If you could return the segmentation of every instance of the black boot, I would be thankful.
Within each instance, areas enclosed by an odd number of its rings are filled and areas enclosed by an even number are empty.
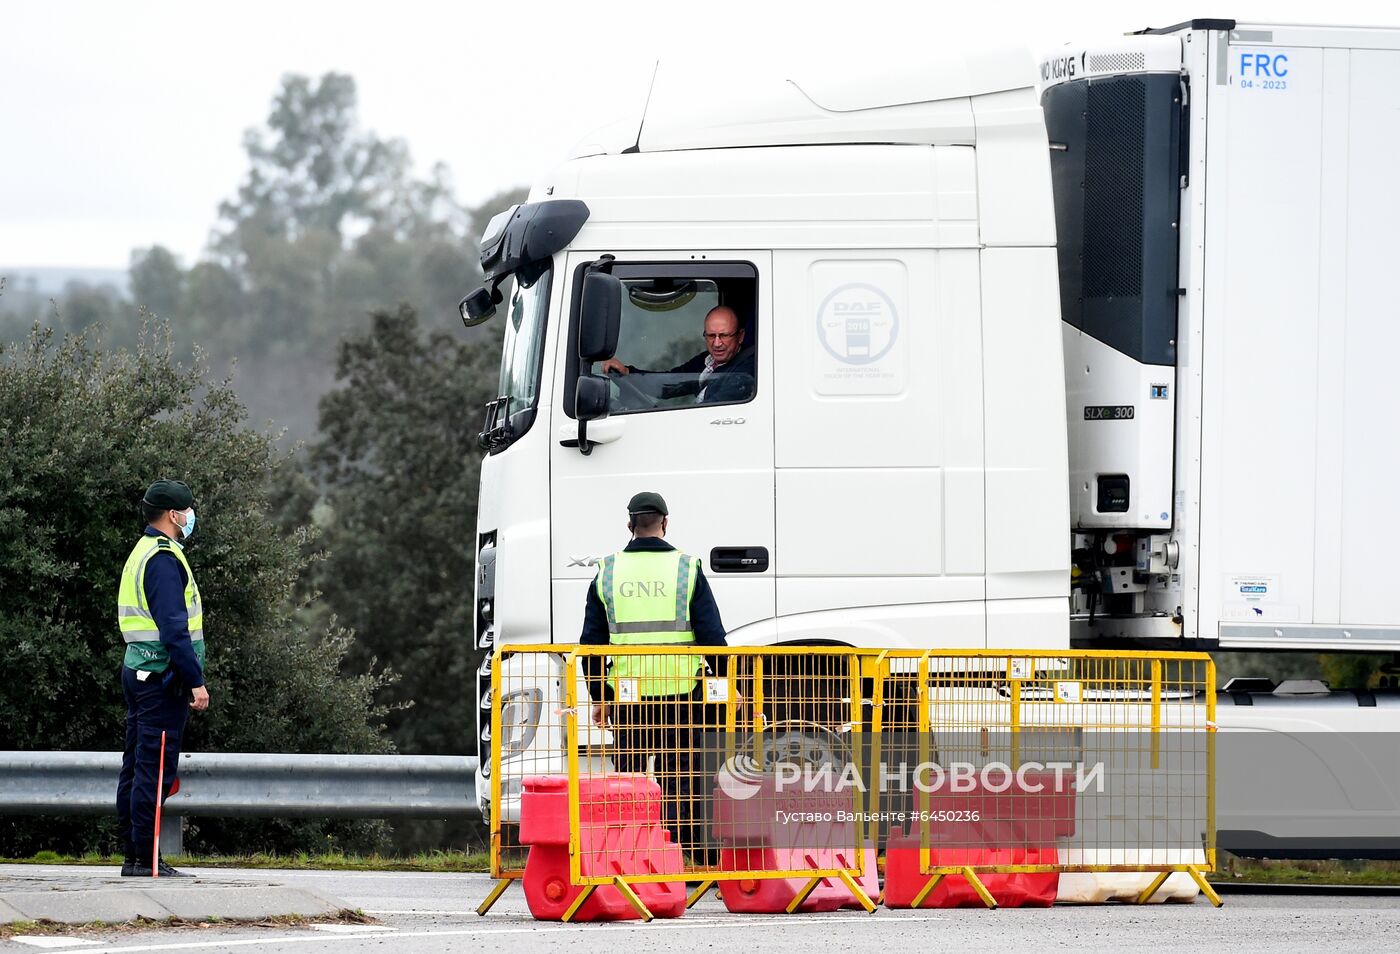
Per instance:
[[[157,859],[159,877],[184,878],[191,878],[196,877],[189,873],[180,871],[170,866],[161,859]],[[143,877],[152,877],[152,870],[149,862],[137,861],[132,867],[129,874],[125,866],[122,873],[124,876]]]
[[[121,870],[121,877],[129,877],[133,876],[138,862],[137,853],[134,846],[128,841],[124,843],[124,858]]]

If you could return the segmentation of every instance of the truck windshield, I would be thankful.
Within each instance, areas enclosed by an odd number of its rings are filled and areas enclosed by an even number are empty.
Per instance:
[[[482,433],[482,442],[494,448],[505,446],[522,435],[532,423],[537,402],[542,371],[542,354],[547,318],[552,269],[548,268],[527,286],[517,278],[515,289],[510,301],[503,343],[498,399],[487,407],[486,423]]]

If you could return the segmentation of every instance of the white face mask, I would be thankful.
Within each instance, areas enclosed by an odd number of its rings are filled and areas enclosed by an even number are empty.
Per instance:
[[[182,539],[188,539],[194,531],[196,522],[195,510],[191,508],[181,513],[186,520],[183,525],[177,524]]]

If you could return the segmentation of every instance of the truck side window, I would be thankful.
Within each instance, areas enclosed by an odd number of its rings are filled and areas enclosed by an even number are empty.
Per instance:
[[[756,275],[751,265],[647,266],[626,264],[613,268],[625,287],[617,356],[594,366],[593,373],[607,375],[612,383],[611,413],[618,414],[748,402],[757,393]]]

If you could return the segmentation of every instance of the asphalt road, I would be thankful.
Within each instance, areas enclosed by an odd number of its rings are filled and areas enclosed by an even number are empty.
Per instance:
[[[1072,950],[1078,954],[1148,952],[1288,952],[1294,954],[1319,950],[1400,951],[1400,906],[1393,898],[1230,896],[1218,911],[1202,899],[1191,905],[1064,907],[1045,909],[964,910],[755,916],[730,915],[712,895],[681,919],[573,926],[533,921],[515,885],[484,919],[473,912],[492,884],[482,875],[268,871],[207,871],[211,877],[263,878],[315,887],[373,915],[381,925],[330,925],[311,928],[187,928],[77,935],[85,943],[63,948],[90,954],[135,954],[188,951],[237,954],[367,954],[373,952],[456,952],[520,954],[533,951],[671,954],[677,950],[729,950],[751,954],[842,951],[855,952],[915,950],[931,944],[961,952]],[[14,941],[0,941],[0,953],[40,949]]]

